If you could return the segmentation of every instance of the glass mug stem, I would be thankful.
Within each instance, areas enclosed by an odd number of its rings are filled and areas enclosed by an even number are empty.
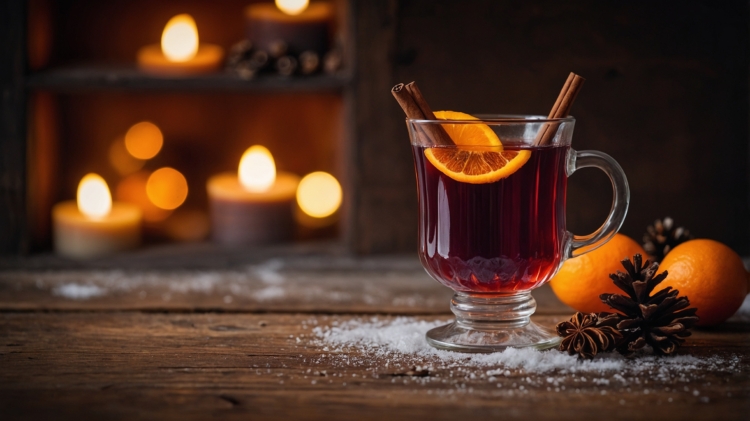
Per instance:
[[[576,257],[594,250],[604,244],[616,234],[623,224],[629,206],[630,192],[626,177],[620,165],[611,157],[603,152],[587,150],[582,152],[571,149],[568,156],[567,175],[571,176],[575,171],[581,168],[597,168],[603,171],[610,179],[613,189],[613,200],[609,214],[604,223],[595,231],[588,235],[580,236],[570,233],[566,256],[566,258]]]

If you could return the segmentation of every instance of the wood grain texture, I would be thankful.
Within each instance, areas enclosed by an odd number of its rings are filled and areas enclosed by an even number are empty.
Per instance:
[[[491,378],[485,373],[493,367],[446,366],[429,358],[389,360],[354,350],[331,352],[313,335],[313,326],[326,326],[351,320],[358,316],[293,315],[92,313],[54,314],[1,313],[0,318],[0,408],[7,419],[134,419],[241,419],[423,419],[453,420],[471,418],[537,419],[576,420],[582,417],[630,420],[645,417],[668,420],[691,419],[744,419],[750,407],[750,333],[746,325],[734,325],[717,340],[715,335],[698,333],[682,352],[690,355],[730,357],[739,353],[741,360],[734,372],[696,370],[682,377],[643,374],[615,382],[617,372],[590,374],[585,382],[580,376],[553,374],[538,375],[516,370]],[[412,375],[414,363],[431,368],[420,377]],[[560,317],[536,317],[538,323],[552,324]],[[558,383],[550,388],[549,376]]]
[[[74,263],[48,255],[25,259],[26,265],[11,265],[0,272],[0,310],[76,310],[99,311],[126,310],[262,312],[267,311],[298,312],[421,314],[447,313],[452,291],[440,285],[426,274],[416,256],[357,257],[327,254],[323,252],[294,254],[288,251],[284,258],[272,253],[247,253],[243,258],[235,250],[235,263],[212,268],[207,262],[232,261],[232,254],[221,255],[221,249],[205,248],[205,253],[188,253],[189,249],[181,248],[184,254],[176,261],[191,261],[193,266],[170,262],[167,254],[150,252],[152,259],[137,265],[131,256],[131,267],[117,266],[118,258],[96,262],[78,263],[80,267],[63,267],[64,263]],[[540,314],[564,314],[572,312],[555,298],[549,287],[534,291]],[[73,298],[77,290],[81,294],[78,299]]]
[[[416,248],[417,207],[412,158],[403,113],[389,91],[397,82],[394,76],[394,62],[397,58],[398,0],[389,0],[380,2],[362,1],[352,1],[355,26],[356,62],[356,73],[352,93],[355,99],[354,118],[356,142],[353,146],[354,186],[352,204],[353,222],[351,244],[354,251],[361,253],[389,253],[410,251]]]

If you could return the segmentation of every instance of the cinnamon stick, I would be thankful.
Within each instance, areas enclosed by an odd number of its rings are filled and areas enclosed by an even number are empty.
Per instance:
[[[407,84],[400,83],[394,86],[391,92],[405,113],[408,118],[430,120],[437,120],[434,114],[421,93],[415,82],[411,82]],[[440,124],[424,124],[419,126],[423,130],[429,144],[446,145],[454,145],[453,141]]]
[[[578,94],[585,80],[583,77],[571,72],[567,79],[548,116],[548,119],[555,119],[567,117]],[[538,133],[534,143],[537,145],[547,145],[553,140],[560,123],[545,123]]]
[[[404,83],[399,83],[392,88],[391,92],[405,113],[408,118],[419,119],[425,119],[425,117],[411,95],[405,87]]]

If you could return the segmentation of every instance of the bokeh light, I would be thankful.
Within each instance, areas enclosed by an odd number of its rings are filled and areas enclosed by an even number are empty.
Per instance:
[[[300,209],[310,216],[317,218],[324,218],[331,215],[338,210],[342,201],[342,190],[338,181],[332,175],[325,172],[320,171],[308,174],[301,180],[296,193],[297,201]]]
[[[157,155],[163,146],[163,136],[161,130],[154,124],[148,121],[144,121],[135,124],[128,130],[125,136],[125,147],[130,154],[137,159],[146,160],[150,159]]]
[[[208,235],[210,230],[210,222],[207,213],[204,211],[193,209],[178,209],[164,221],[163,231],[167,238],[175,241],[186,242],[192,242],[204,240]]]
[[[110,145],[108,157],[111,165],[117,172],[120,176],[125,176],[140,170],[144,165],[146,161],[133,157],[127,150],[125,146],[124,137],[119,137]]]
[[[167,167],[163,167],[153,172],[149,177],[146,186],[146,193],[153,204],[160,208],[170,210],[178,208],[186,200],[188,193],[188,186],[185,177],[178,171],[173,168]]]
[[[144,221],[148,223],[154,223],[162,221],[170,215],[172,211],[159,208],[152,203],[147,194],[146,187],[150,174],[148,171],[139,171],[127,176],[119,182],[115,191],[116,200],[133,204],[139,207],[142,212]]]

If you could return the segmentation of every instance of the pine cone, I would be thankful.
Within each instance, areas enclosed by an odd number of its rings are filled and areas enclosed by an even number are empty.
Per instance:
[[[678,245],[693,238],[689,231],[682,227],[675,228],[673,218],[666,217],[662,220],[657,219],[653,225],[649,225],[646,232],[643,237],[643,247],[654,261],[661,262],[668,252]]]
[[[559,323],[556,327],[559,336],[564,337],[558,350],[566,351],[571,355],[578,354],[580,359],[591,359],[599,352],[604,352],[612,350],[615,346],[617,342],[623,336],[614,328],[615,324],[619,321],[619,317],[612,313],[595,313],[585,314],[578,312],[569,320]]]
[[[696,308],[688,308],[690,304],[687,297],[678,297],[679,291],[668,287],[651,295],[655,287],[667,277],[668,273],[665,271],[657,275],[658,263],[642,262],[642,255],[635,254],[633,260],[625,259],[621,262],[627,273],[618,272],[609,276],[616,286],[628,294],[627,296],[616,294],[601,294],[600,299],[612,308],[621,312],[616,326],[623,336],[616,348],[622,355],[629,355],[649,344],[656,354],[663,355],[673,354],[676,348],[684,343],[684,338],[691,335],[690,329],[698,320]]]

